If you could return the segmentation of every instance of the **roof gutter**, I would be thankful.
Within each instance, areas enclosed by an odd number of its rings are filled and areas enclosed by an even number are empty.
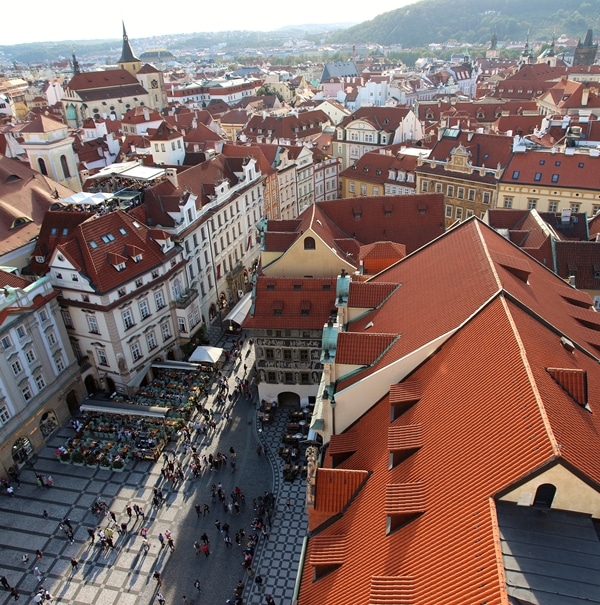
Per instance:
[[[292,598],[291,605],[297,605],[298,603],[301,581],[303,573],[307,551],[309,537],[308,534],[304,536],[300,555],[298,568]]]

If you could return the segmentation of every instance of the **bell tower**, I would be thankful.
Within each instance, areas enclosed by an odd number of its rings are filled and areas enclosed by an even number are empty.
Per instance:
[[[123,69],[129,72],[133,75],[137,74],[141,68],[141,60],[135,56],[131,47],[126,31],[125,26],[123,21],[123,43],[121,56],[118,62],[119,68]]]

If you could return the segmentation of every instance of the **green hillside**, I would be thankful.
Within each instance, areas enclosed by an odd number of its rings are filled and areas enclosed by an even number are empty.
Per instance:
[[[332,43],[373,43],[385,45],[399,44],[405,47],[423,47],[430,43],[441,43],[452,40],[477,44],[486,44],[495,32],[499,41],[524,40],[529,30],[531,40],[547,40],[565,34],[570,37],[583,39],[589,27],[600,35],[600,0],[492,0],[422,0],[411,5],[382,14],[371,20],[333,34],[329,40]]]

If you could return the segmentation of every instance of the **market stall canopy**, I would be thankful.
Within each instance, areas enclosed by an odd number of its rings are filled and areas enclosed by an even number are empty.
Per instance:
[[[114,197],[114,193],[98,192],[93,193],[91,192],[78,192],[71,196],[59,200],[60,204],[69,205],[85,205],[96,206],[101,204]]]
[[[82,411],[111,414],[126,415],[156,418],[165,418],[170,408],[154,406],[143,406],[135,404],[131,404],[122,402],[101,401],[83,403],[80,407],[81,412]]]
[[[252,305],[252,293],[248,293],[243,296],[224,319],[223,322],[223,327],[229,332],[239,332],[243,323],[249,312]]]
[[[152,368],[170,370],[192,371],[196,371],[200,370],[200,364],[167,360],[166,361],[156,362],[152,362]]]
[[[188,362],[201,363],[207,363],[214,364],[218,362],[221,357],[223,353],[223,349],[215,347],[207,346],[198,346],[194,351],[190,357]]]

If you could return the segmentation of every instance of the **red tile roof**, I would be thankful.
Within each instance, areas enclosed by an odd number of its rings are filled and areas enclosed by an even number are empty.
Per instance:
[[[17,249],[32,241],[39,233],[45,214],[58,199],[69,197],[75,192],[32,169],[27,165],[19,161],[0,156],[0,254],[4,254]]]
[[[107,293],[145,273],[165,262],[177,252],[176,247],[164,253],[161,247],[155,240],[149,228],[138,222],[126,212],[116,211],[101,215],[95,215],[77,226],[68,242],[55,246],[59,251],[74,264],[77,270],[87,277],[95,291],[102,294]],[[132,246],[143,251],[141,259],[136,262],[131,257]],[[114,265],[124,261],[126,267],[122,270],[117,270]],[[95,242],[95,248],[90,242]]]
[[[278,329],[321,330],[335,308],[336,280],[327,278],[310,278],[312,279],[271,277],[259,276],[256,284],[254,305],[244,323],[244,329]]]
[[[350,470],[369,472],[369,477],[338,516],[311,528],[298,605],[369,605],[373,603],[455,605],[459,603],[507,603],[502,560],[497,547],[499,538],[493,499],[560,462],[597,489],[600,484],[600,413],[600,375],[597,358],[579,348],[596,332],[571,317],[589,297],[575,290],[476,219],[471,219],[372,280],[393,278],[403,284],[374,317],[375,323],[402,335],[397,345],[406,353],[457,327],[454,334],[380,401],[362,402],[368,411],[347,430],[353,444],[344,460],[326,450],[324,466],[333,474]],[[337,558],[327,558],[334,544],[356,545],[350,549],[339,546]],[[391,416],[390,405],[404,401],[410,404]],[[561,333],[576,343],[574,348],[562,345]],[[399,357],[394,354],[375,366],[380,369]],[[586,390],[592,414],[582,406]],[[317,500],[313,520],[321,513]],[[343,382],[337,386],[338,393],[349,385]],[[529,270],[528,278],[517,272]]]

